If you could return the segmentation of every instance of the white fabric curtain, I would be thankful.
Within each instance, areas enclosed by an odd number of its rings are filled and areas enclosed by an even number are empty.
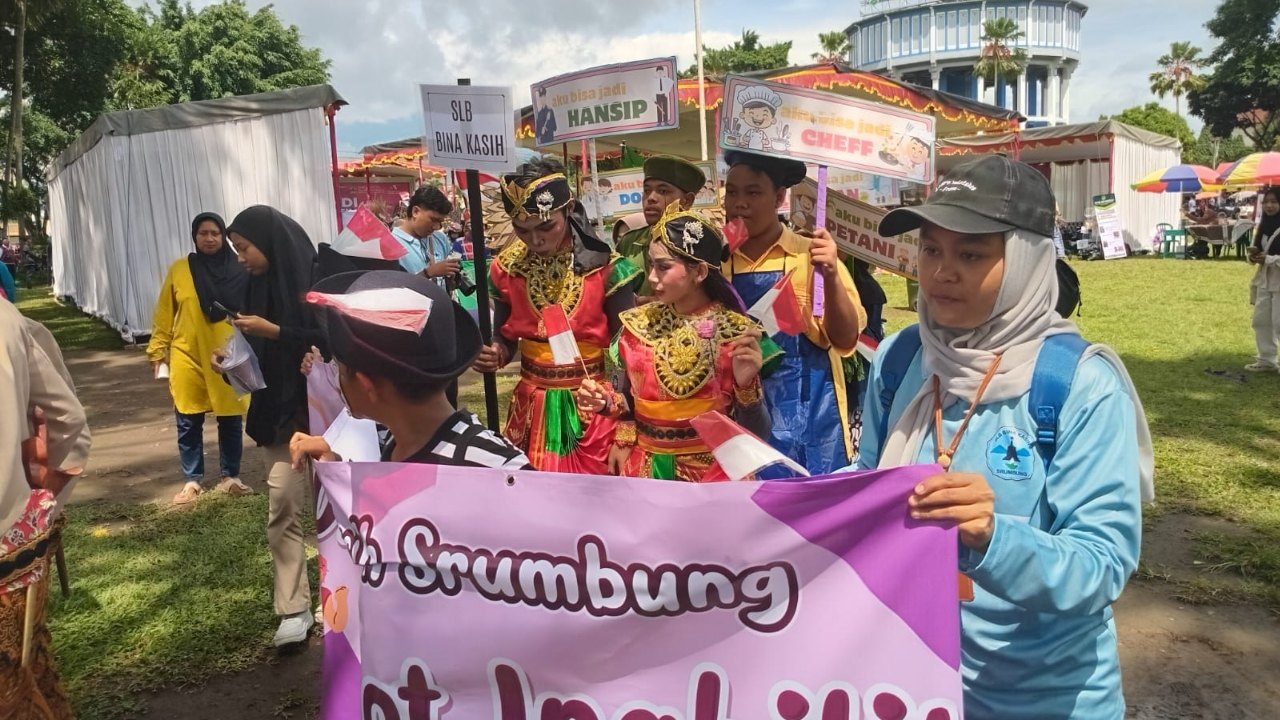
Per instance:
[[[1179,149],[1149,145],[1118,135],[1115,140],[1114,157],[1116,171],[1114,192],[1116,196],[1123,225],[1125,239],[1131,250],[1152,249],[1151,240],[1159,223],[1168,223],[1177,227],[1180,221],[1180,207],[1181,195],[1177,193],[1141,193],[1131,189],[1130,185],[1153,171],[1170,167],[1181,162]]]
[[[1088,207],[1092,205],[1093,196],[1107,193],[1110,181],[1110,165],[1106,160],[1098,161],[1085,161],[1066,163],[1053,163],[1050,172],[1050,184],[1058,203],[1060,212],[1066,222],[1083,222]]]
[[[311,109],[192,128],[184,128],[131,136],[106,136],[49,183],[55,295],[72,298],[87,313],[100,317],[129,337],[151,333],[152,310],[169,265],[191,252],[190,220],[202,211],[219,212],[229,224],[236,213],[254,204],[271,205],[298,221],[316,244],[333,240],[337,227],[326,119],[322,109]]]

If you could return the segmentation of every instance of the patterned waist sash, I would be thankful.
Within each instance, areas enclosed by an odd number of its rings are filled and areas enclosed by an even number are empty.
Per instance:
[[[545,389],[568,389],[577,388],[585,377],[582,364],[562,365],[555,364],[550,345],[541,341],[522,339],[520,343],[522,377],[535,386]],[[590,377],[597,380],[603,380],[605,368],[604,356],[600,348],[580,343],[579,350]]]

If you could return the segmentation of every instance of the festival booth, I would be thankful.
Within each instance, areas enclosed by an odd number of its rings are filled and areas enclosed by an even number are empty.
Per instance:
[[[1147,249],[1158,224],[1167,223],[1177,226],[1179,219],[1179,194],[1139,193],[1130,186],[1153,169],[1180,163],[1181,143],[1175,139],[1111,120],[1090,123],[1040,128],[1024,131],[954,137],[939,141],[939,167],[944,172],[973,155],[996,153],[1010,154],[1036,167],[1049,178],[1064,220],[1069,223],[1082,223],[1096,196],[1114,193],[1126,244],[1132,250]]]
[[[267,203],[299,221],[316,244],[336,236],[334,113],[346,101],[329,85],[318,85],[282,91],[105,114],[60,154],[47,171],[51,222],[54,293],[71,299],[86,312],[101,318],[129,338],[150,333],[153,305],[170,264],[192,250],[190,220],[201,211],[219,212],[227,220],[251,205]]]

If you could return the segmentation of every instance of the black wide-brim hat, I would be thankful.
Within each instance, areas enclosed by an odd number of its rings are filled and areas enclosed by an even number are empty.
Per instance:
[[[430,298],[432,302],[427,321],[421,333],[381,325],[345,314],[333,306],[308,303],[315,312],[332,354],[345,365],[373,376],[394,377],[433,382],[449,381],[459,376],[474,363],[482,347],[480,332],[475,321],[466,310],[452,301],[447,292],[432,280],[399,270],[379,270],[344,273],[325,278],[310,289],[314,292],[337,295],[377,289],[406,288]]]

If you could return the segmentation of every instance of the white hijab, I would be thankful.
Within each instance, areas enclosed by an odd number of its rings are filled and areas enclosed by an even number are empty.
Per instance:
[[[990,318],[973,330],[953,330],[932,322],[926,297],[918,298],[919,326],[923,352],[923,371],[927,379],[935,375],[939,378],[944,408],[958,401],[972,403],[985,375],[998,353],[1004,356],[982,399],[983,404],[1013,399],[1028,393],[1039,349],[1047,336],[1067,333],[1078,334],[1077,326],[1055,313],[1058,291],[1055,265],[1056,255],[1051,239],[1014,232],[1006,233],[1003,280]],[[887,437],[879,460],[882,468],[916,463],[924,439],[934,430],[932,381],[927,380],[908,404]],[[1106,345],[1091,344],[1084,356],[1102,355],[1124,379],[1135,408],[1143,503],[1154,500],[1154,465],[1152,441],[1141,402],[1124,365],[1116,353]]]

